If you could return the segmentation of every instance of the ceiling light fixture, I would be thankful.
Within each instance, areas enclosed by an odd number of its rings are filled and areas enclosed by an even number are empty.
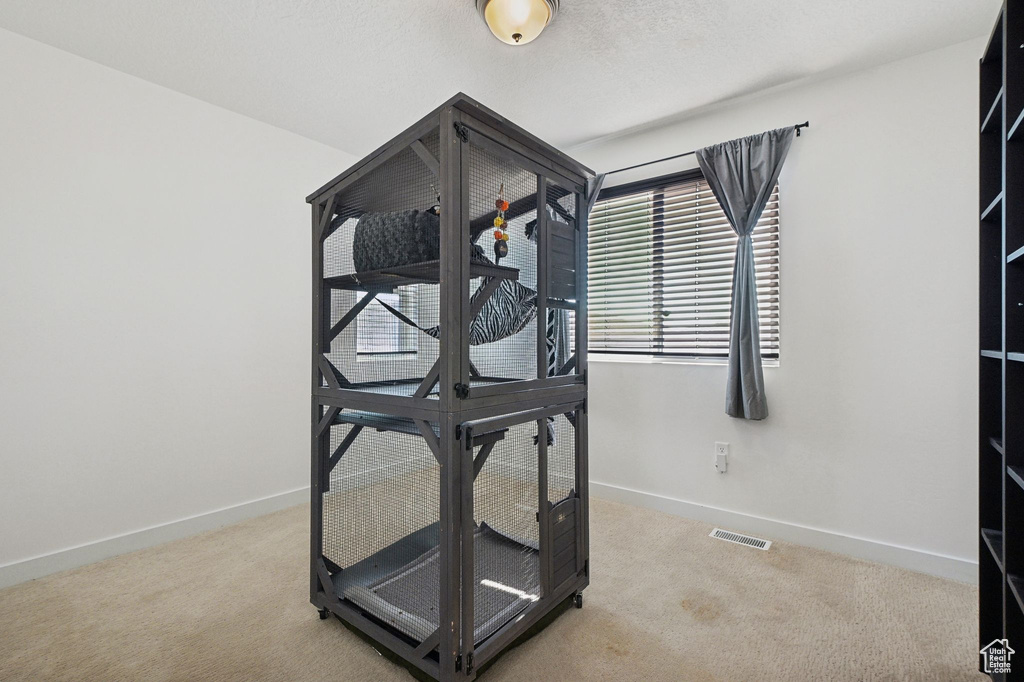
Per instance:
[[[477,8],[494,36],[508,45],[523,45],[534,40],[552,20],[559,7],[559,0],[475,0]]]

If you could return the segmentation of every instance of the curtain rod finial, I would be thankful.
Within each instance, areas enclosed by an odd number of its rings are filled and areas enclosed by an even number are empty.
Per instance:
[[[796,135],[799,136],[801,135],[801,129],[805,127],[809,127],[809,121],[803,122],[805,123],[795,125]]]

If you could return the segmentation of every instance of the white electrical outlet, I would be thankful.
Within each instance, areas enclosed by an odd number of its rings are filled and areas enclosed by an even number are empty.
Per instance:
[[[720,473],[726,473],[728,468],[729,444],[724,442],[715,442],[715,468]]]

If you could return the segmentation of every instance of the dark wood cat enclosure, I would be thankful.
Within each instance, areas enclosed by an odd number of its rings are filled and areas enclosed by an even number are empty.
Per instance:
[[[587,477],[586,186],[593,172],[464,95],[458,95],[308,197],[312,206],[313,264],[311,600],[325,618],[331,612],[422,675],[439,680],[472,679],[500,653],[568,601],[579,599],[589,580],[588,486]]]

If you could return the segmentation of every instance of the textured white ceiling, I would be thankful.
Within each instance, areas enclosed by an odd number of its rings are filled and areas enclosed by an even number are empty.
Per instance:
[[[0,26],[125,72],[361,156],[460,90],[552,143],[565,147],[744,94],[809,76],[870,66],[986,34],[998,12],[999,0],[564,0],[559,16],[537,40],[524,47],[508,47],[493,38],[468,0],[0,0]]]

